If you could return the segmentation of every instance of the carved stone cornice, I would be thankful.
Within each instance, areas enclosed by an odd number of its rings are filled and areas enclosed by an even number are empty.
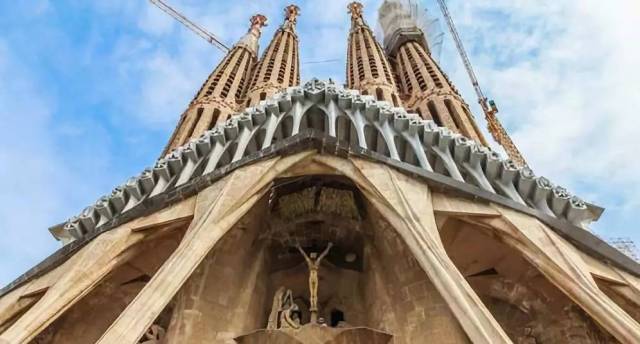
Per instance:
[[[292,87],[229,118],[223,125],[219,125],[160,159],[154,165],[115,189],[111,194],[100,198],[97,202],[52,231],[57,239],[67,241],[78,239],[134,208],[146,198],[169,192],[202,175],[208,174],[242,159],[247,155],[250,142],[256,140],[258,132],[262,133],[260,142],[256,142],[259,149],[267,149],[275,143],[276,132],[283,132],[282,140],[300,133],[301,120],[310,107],[319,108],[326,117],[326,125],[317,129],[332,137],[340,137],[337,121],[340,116],[348,119],[358,134],[351,144],[358,148],[375,152],[386,158],[402,162],[473,186],[583,228],[591,221],[598,220],[601,208],[590,205],[543,177],[537,177],[529,168],[518,168],[511,161],[465,137],[438,126],[432,121],[420,119],[416,114],[408,114],[403,108],[395,108],[386,102],[377,101],[371,96],[362,96],[357,91],[344,89],[335,84],[314,79],[301,87]],[[288,132],[281,127],[289,116],[296,124]],[[368,147],[370,135],[383,138],[375,147]],[[364,127],[375,128],[367,131]]]

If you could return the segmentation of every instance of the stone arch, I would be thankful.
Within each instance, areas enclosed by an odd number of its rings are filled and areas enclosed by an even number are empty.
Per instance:
[[[367,149],[374,151],[385,156],[390,157],[390,151],[386,141],[381,133],[377,128],[370,124],[366,124],[363,129]]]
[[[420,163],[419,163],[417,155],[412,145],[401,135],[394,135],[394,143],[398,154],[400,159],[404,162],[408,163],[412,165],[420,167]]]
[[[327,133],[329,126],[329,119],[327,114],[325,110],[316,105],[313,105],[304,112],[301,117],[300,124],[300,131],[306,129],[312,129]]]
[[[343,141],[348,143],[352,146],[362,146],[358,137],[358,133],[355,125],[350,117],[344,114],[342,114],[337,116],[336,121],[336,136],[339,141]]]
[[[532,341],[537,344],[554,343],[608,343],[615,340],[564,293],[552,283],[517,251],[509,246],[489,228],[480,225],[468,219],[449,218],[439,224],[439,232],[446,251],[451,260],[514,343]],[[511,316],[504,316],[506,311]]]

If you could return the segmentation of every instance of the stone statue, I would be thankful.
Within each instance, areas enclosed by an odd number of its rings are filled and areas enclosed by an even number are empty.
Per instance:
[[[300,323],[299,310],[298,306],[294,303],[292,294],[291,290],[287,290],[284,296],[283,305],[282,310],[280,314],[280,328],[287,328],[296,329],[300,328]]]
[[[286,328],[291,328],[296,329],[300,328],[299,307],[294,303],[291,290],[280,287],[276,292],[273,299],[272,309],[269,318],[267,328],[271,330]]]
[[[316,252],[312,252],[308,256],[298,244],[297,247],[298,249],[304,257],[309,269],[309,280],[310,304],[311,322],[316,324],[317,320],[317,314],[318,310],[317,305],[318,277],[318,271],[322,260],[328,253],[333,244],[329,243],[326,249],[318,256]]]
[[[143,337],[138,343],[145,344],[159,344],[163,342],[166,333],[165,329],[158,325],[152,324],[145,333]]]

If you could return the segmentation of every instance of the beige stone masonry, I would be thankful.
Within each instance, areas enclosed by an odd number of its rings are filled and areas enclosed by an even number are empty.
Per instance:
[[[535,218],[517,212],[497,205],[482,205],[462,198],[453,200],[444,195],[440,195],[434,208],[438,212],[457,213],[472,216],[476,216],[479,209],[484,219],[475,217],[476,221],[493,229],[507,245],[517,250],[552,283],[562,291],[622,343],[640,343],[640,325],[602,292],[596,284],[591,274],[596,273],[583,259],[580,252],[573,246]],[[485,217],[494,215],[497,210],[501,217]],[[630,283],[634,288],[638,288],[636,283]],[[467,209],[476,209],[471,212]],[[483,212],[480,207],[485,207]]]
[[[0,336],[0,343],[23,343],[31,340],[68,309],[99,284],[102,279],[110,272],[128,260],[136,251],[131,249],[155,233],[151,230],[141,231],[133,231],[140,224],[147,228],[155,221],[162,222],[182,217],[189,217],[193,207],[193,203],[190,199],[180,203],[154,214],[123,225],[100,235],[94,239],[63,264],[65,272],[59,275],[59,279],[51,285],[41,299]]]
[[[143,289],[100,339],[99,343],[133,343],[140,338],[216,243],[266,192],[271,181],[283,171],[311,153],[307,152],[284,158],[275,158],[239,169],[198,194],[194,219],[180,245]]]

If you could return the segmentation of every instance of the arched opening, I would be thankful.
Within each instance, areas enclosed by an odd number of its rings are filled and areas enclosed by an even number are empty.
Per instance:
[[[390,155],[386,142],[382,136],[374,126],[370,125],[364,125],[364,133],[366,145],[368,150],[374,151],[389,157]]]
[[[325,133],[328,126],[328,118],[325,112],[319,107],[314,105],[307,110],[303,115],[301,120],[300,129],[301,130],[309,128],[317,130]]]
[[[337,327],[340,323],[345,321],[345,317],[343,312],[342,311],[337,309],[333,309],[330,314],[330,326],[333,327]]]
[[[197,126],[201,119],[204,108],[200,107],[198,107],[196,111],[196,113],[193,120],[190,125],[189,129],[186,136],[185,135],[183,142],[180,144],[182,145],[188,142],[191,137],[192,137]]]
[[[380,88],[376,88],[376,96],[377,100],[384,100],[384,94],[382,89]]]
[[[445,99],[444,102],[447,109],[449,113],[451,118],[452,118],[457,129],[463,134],[467,136],[468,136],[468,134],[464,129],[461,118],[460,119],[460,114],[456,109],[456,108],[450,99]]]
[[[352,146],[358,146],[358,140],[357,133],[353,124],[351,120],[348,116],[344,115],[337,116],[336,125],[336,135],[339,141],[345,142]]]
[[[217,108],[215,109],[214,109],[208,128],[210,130],[215,126],[221,113],[221,111]]]
[[[261,92],[260,95],[260,99],[259,97],[260,101],[267,99],[266,98],[266,92]]]
[[[144,241],[129,249],[133,253],[131,258],[115,267],[103,280],[56,319],[34,339],[31,343],[95,343],[151,279],[158,270],[178,246],[188,225],[188,220],[149,229],[158,232],[155,238]],[[167,329],[171,315],[173,299],[167,306],[163,312],[165,316],[160,320],[163,330]]]
[[[443,126],[443,123],[441,119],[440,115],[434,102],[435,101],[429,101],[427,104],[428,109],[432,119],[439,126]]]
[[[412,146],[407,142],[405,138],[400,135],[396,135],[394,138],[394,141],[398,155],[402,161],[410,164],[419,167],[418,159]]]
[[[439,224],[439,233],[448,256],[503,329],[514,342],[548,343],[609,343],[613,338],[585,312],[557,287],[552,283],[518,251],[506,244],[504,239],[490,228],[467,218],[450,217]]]
[[[278,129],[276,129],[276,137],[278,140],[286,138],[291,136],[293,131],[293,116],[291,115],[286,115],[282,121]]]

